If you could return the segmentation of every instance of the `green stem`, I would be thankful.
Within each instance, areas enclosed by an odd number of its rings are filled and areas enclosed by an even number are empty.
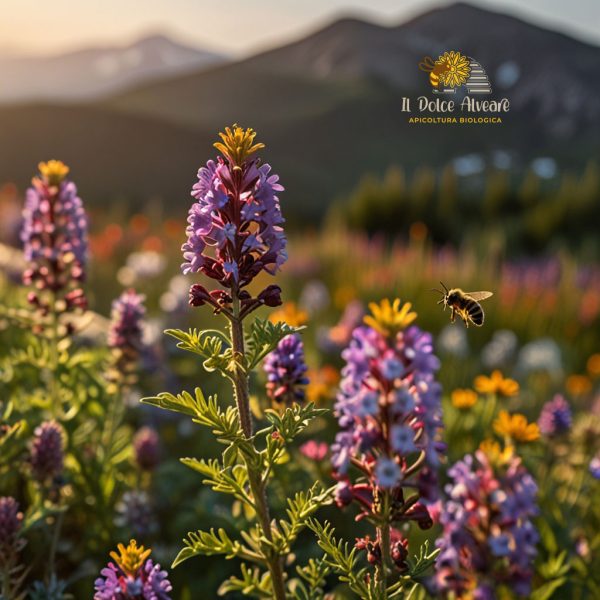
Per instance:
[[[56,520],[50,546],[48,564],[48,582],[51,580],[52,576],[55,572],[55,563],[57,547],[64,518],[64,513],[65,512],[61,511],[56,518]]]
[[[382,501],[382,525],[377,528],[381,551],[382,561],[381,575],[382,587],[382,592],[386,597],[387,583],[387,576],[392,570],[391,547],[391,531],[389,522],[390,500],[389,491],[384,491]]]
[[[271,576],[274,598],[278,600],[285,600],[286,596],[282,563],[282,558],[274,548],[272,544],[273,540],[270,512],[266,492],[266,484],[262,480],[262,473],[247,461],[246,462],[249,482],[259,523],[265,538],[269,543],[264,549],[265,559]],[[233,376],[234,392],[242,430],[246,438],[251,438],[253,430],[249,399],[249,383],[248,376],[244,370],[238,368]],[[237,290],[232,290],[233,304],[232,302],[233,316],[231,323],[232,348],[236,359],[243,358],[245,350],[243,322],[240,316],[240,302]]]

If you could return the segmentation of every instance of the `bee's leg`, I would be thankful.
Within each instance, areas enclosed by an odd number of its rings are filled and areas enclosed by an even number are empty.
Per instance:
[[[454,306],[451,310],[451,322],[454,323],[455,321],[455,310]]]

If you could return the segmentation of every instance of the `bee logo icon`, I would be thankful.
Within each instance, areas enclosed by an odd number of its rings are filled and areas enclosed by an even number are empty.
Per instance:
[[[450,51],[442,54],[435,60],[430,56],[425,56],[419,64],[419,69],[429,74],[429,80],[434,94],[446,94],[455,93],[458,88],[464,86],[469,94],[489,94],[492,90],[487,74],[479,62],[457,51]]]

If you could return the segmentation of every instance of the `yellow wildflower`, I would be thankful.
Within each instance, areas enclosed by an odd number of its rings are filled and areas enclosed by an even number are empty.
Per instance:
[[[265,147],[262,143],[253,144],[256,133],[253,129],[249,128],[245,130],[234,123],[233,128],[226,127],[224,132],[219,133],[223,143],[217,142],[213,144],[219,151],[230,159],[234,166],[240,167],[248,156],[256,151]]]
[[[600,353],[595,353],[588,358],[587,364],[587,368],[588,372],[592,377],[596,377],[600,376]]]
[[[119,553],[113,551],[109,554],[126,575],[135,576],[150,554],[152,549],[145,549],[143,545],[138,548],[136,540],[131,539],[127,548],[122,543],[118,544],[118,549]]]
[[[466,409],[470,408],[476,404],[478,398],[477,393],[470,389],[454,389],[451,394],[451,400],[452,404],[455,408],[462,409]]]
[[[494,370],[489,377],[482,375],[476,377],[474,381],[474,386],[476,391],[482,394],[498,394],[502,396],[508,397],[516,395],[519,391],[519,384],[514,380],[509,378],[505,378],[499,370]]]
[[[529,442],[537,440],[540,436],[539,426],[535,423],[529,423],[524,415],[518,413],[511,415],[506,411],[502,410],[493,424],[494,431],[499,435],[506,437],[518,442]]]
[[[70,168],[61,161],[57,160],[50,160],[46,162],[41,162],[38,164],[38,168],[44,180],[48,185],[55,186],[61,183],[69,172]]]
[[[274,323],[280,322],[284,322],[293,327],[299,327],[305,324],[308,320],[308,315],[306,311],[302,310],[293,302],[287,302],[279,309],[271,313],[269,320]]]
[[[592,388],[592,383],[589,377],[585,375],[580,375],[574,374],[567,377],[565,384],[566,389],[570,394],[574,396],[583,395],[590,392]]]
[[[411,311],[412,306],[411,303],[405,303],[402,307],[400,299],[395,299],[392,304],[389,299],[384,299],[379,304],[375,303],[370,303],[369,308],[372,314],[364,317],[364,323],[386,336],[392,336],[412,323],[417,317],[417,313]]]
[[[503,450],[497,441],[491,439],[487,439],[482,441],[479,448],[487,457],[491,465],[496,467],[503,466],[509,462],[514,453],[514,447],[511,445],[507,445]]]

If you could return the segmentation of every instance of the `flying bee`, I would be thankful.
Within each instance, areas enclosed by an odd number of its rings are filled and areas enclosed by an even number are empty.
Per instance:
[[[443,86],[443,75],[451,69],[447,62],[434,62],[430,56],[426,56],[419,64],[419,69],[425,72],[429,73],[430,85],[436,90],[441,90]]]
[[[435,289],[431,290],[442,294],[442,297],[438,304],[444,304],[444,310],[449,306],[451,310],[451,322],[455,323],[455,318],[457,314],[463,321],[468,328],[470,322],[477,326],[482,326],[484,322],[484,312],[481,306],[480,302],[492,296],[494,294],[488,291],[466,292],[459,288],[448,289],[442,282],[440,282],[444,290]]]

